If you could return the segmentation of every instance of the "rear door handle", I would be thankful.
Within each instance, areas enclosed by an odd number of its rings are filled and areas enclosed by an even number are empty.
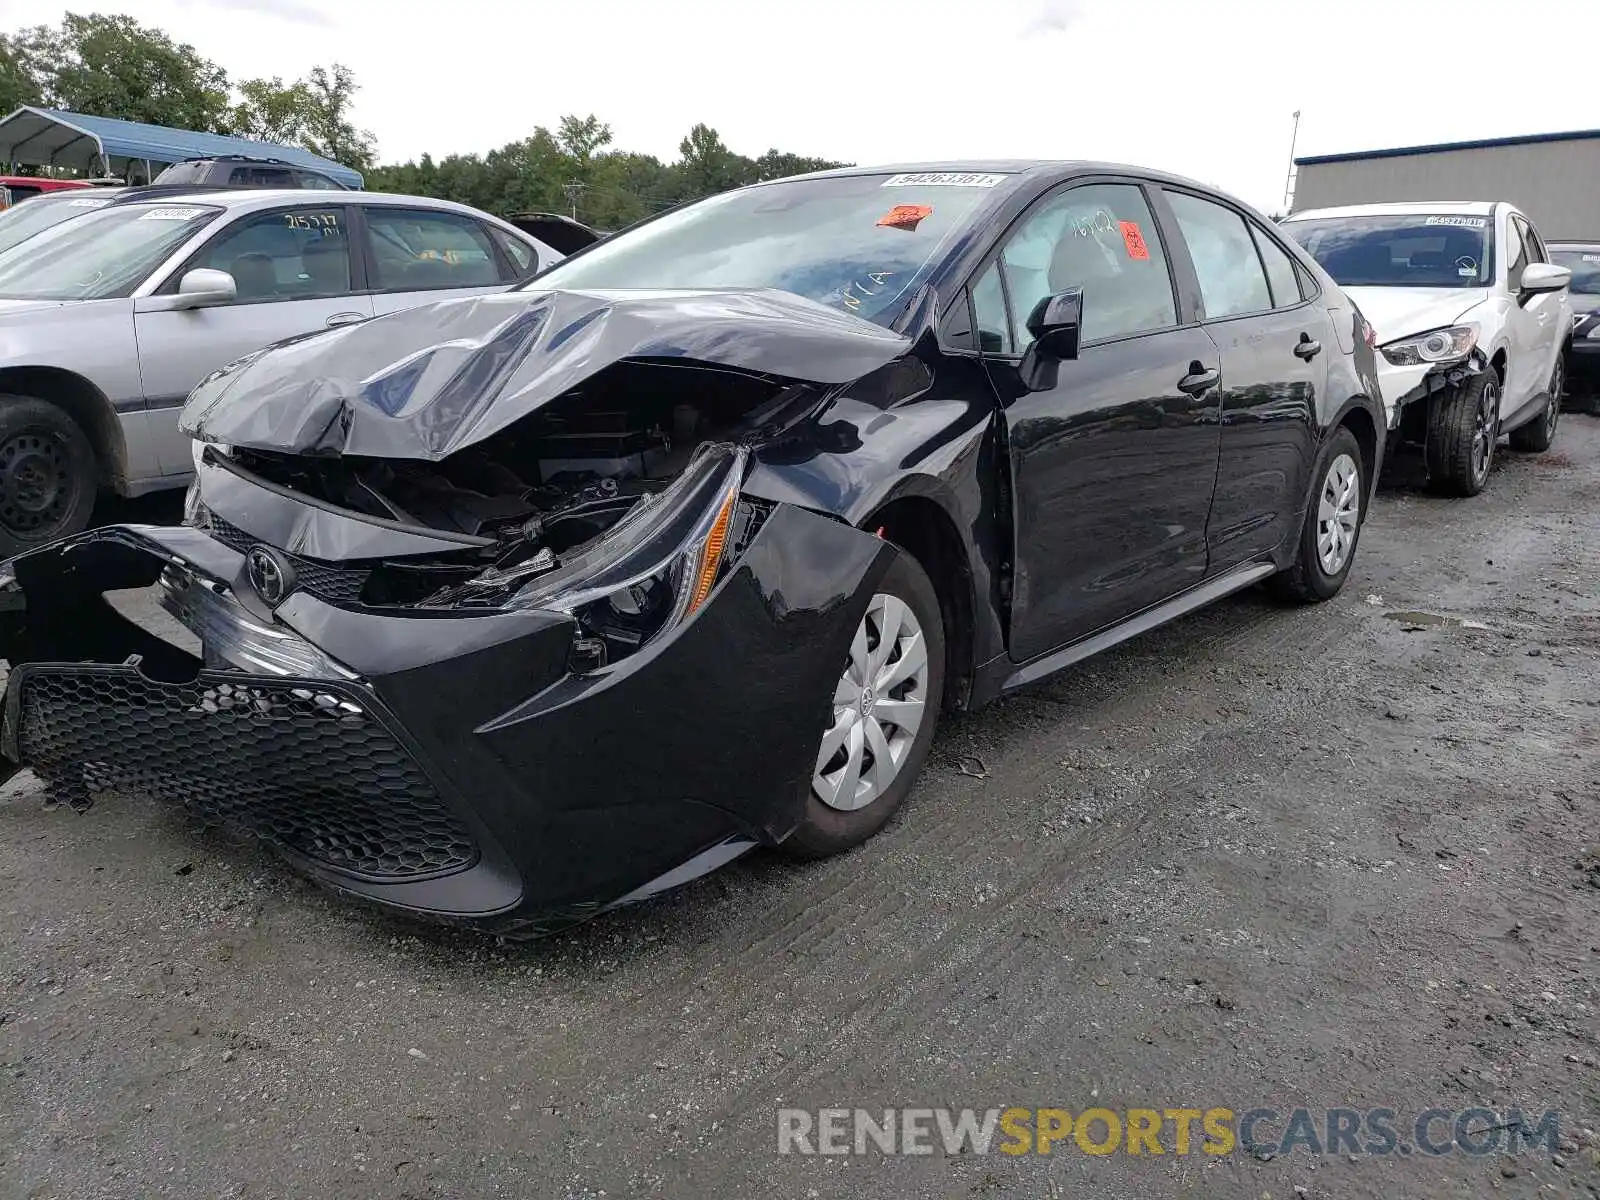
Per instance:
[[[330,328],[352,323],[362,320],[363,314],[356,312],[343,312],[330,315],[324,324]]]
[[[1302,333],[1300,340],[1293,351],[1296,356],[1308,362],[1320,353],[1322,347],[1319,341],[1312,339],[1309,335]]]
[[[1197,360],[1190,364],[1190,372],[1176,384],[1180,390],[1192,396],[1199,396],[1216,385],[1220,379],[1220,371],[1213,368],[1206,368]]]

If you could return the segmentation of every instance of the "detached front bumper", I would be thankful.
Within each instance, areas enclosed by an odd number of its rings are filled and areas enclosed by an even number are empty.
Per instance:
[[[1407,408],[1441,393],[1458,387],[1471,377],[1491,368],[1480,352],[1474,351],[1467,359],[1448,364],[1424,364],[1413,366],[1396,366],[1389,363],[1379,354],[1379,382],[1385,400],[1388,424],[1391,433],[1402,428]],[[1421,426],[1406,425],[1403,433],[1416,432]]]
[[[10,561],[14,582],[0,583],[0,656],[11,662],[0,745],[10,763],[32,767],[61,799],[82,806],[93,793],[142,794],[256,834],[321,883],[386,905],[499,930],[557,925],[689,879],[756,844],[782,841],[797,821],[839,667],[873,588],[895,550],[877,538],[806,510],[779,505],[695,616],[630,657],[589,675],[567,669],[575,627],[567,615],[539,610],[471,615],[341,607],[299,590],[272,613],[252,604],[241,553],[199,530],[119,525],[76,536]],[[180,648],[118,614],[104,593],[163,585],[169,609],[205,646]]]

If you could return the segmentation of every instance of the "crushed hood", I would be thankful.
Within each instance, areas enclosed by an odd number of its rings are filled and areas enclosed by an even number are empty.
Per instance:
[[[1468,311],[1479,305],[1490,293],[1481,288],[1439,288],[1349,286],[1342,289],[1374,328],[1377,342],[1382,345],[1404,337],[1456,324]]]
[[[847,383],[906,354],[910,340],[854,316],[780,290],[753,289],[582,292],[520,291],[443,301],[296,339],[251,354],[200,382],[179,417],[182,430],[197,439],[256,449],[319,455],[343,454],[437,461],[510,425],[623,359],[687,360],[821,384]]]

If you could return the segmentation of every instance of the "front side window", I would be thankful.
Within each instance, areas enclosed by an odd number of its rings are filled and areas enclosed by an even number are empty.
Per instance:
[[[1207,319],[1218,319],[1267,310],[1273,305],[1265,271],[1244,218],[1232,209],[1186,193],[1168,192],[1168,197],[1195,267]]]
[[[225,271],[234,277],[239,301],[275,300],[338,295],[351,291],[350,256],[343,210],[322,208],[275,212],[244,218],[221,233],[188,264],[189,269],[205,267]]]
[[[1162,243],[1141,188],[1127,184],[1099,184],[1070,188],[1047,199],[1031,213],[1007,241],[999,260],[1010,305],[1011,343],[1023,349],[1034,340],[1025,325],[1038,301],[1074,287],[1083,289],[1082,342],[1093,343],[1176,325],[1176,303]]]
[[[1488,286],[1494,278],[1492,218],[1479,215],[1414,212],[1289,220],[1279,227],[1303,246],[1329,275],[1342,286],[1461,288]]]
[[[1004,173],[926,172],[896,175],[873,174],[791,179],[727,192],[689,205],[608,239],[540,275],[526,286],[575,289],[768,288],[783,290],[883,325],[891,325],[957,237],[968,231],[974,213],[1010,178]]]
[[[0,254],[0,298],[72,301],[128,297],[185,242],[220,215],[221,209],[205,205],[115,205],[60,224]]]
[[[460,214],[406,209],[368,208],[366,212],[369,244],[375,276],[372,285],[381,290],[398,291],[487,286],[503,282],[488,235],[478,222]]]
[[[996,261],[988,266],[973,286],[972,295],[974,318],[977,331],[977,348],[984,353],[1009,354],[1015,352],[1011,331],[1011,323],[1000,279],[1000,263]]]

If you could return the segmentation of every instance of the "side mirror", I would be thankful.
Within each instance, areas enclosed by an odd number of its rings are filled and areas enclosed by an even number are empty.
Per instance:
[[[1571,281],[1571,272],[1569,268],[1548,263],[1530,263],[1524,268],[1521,281],[1520,292],[1525,295],[1559,291],[1569,286]]]
[[[185,273],[180,281],[174,305],[178,309],[191,309],[230,303],[237,298],[237,285],[232,275],[225,271],[208,268],[196,268]]]
[[[1026,326],[1034,340],[1025,353],[1019,366],[1019,373],[1025,386],[1031,391],[1047,390],[1055,385],[1056,368],[1060,361],[1073,360],[1078,357],[1082,312],[1082,292],[1080,288],[1073,288],[1041,299],[1029,315]]]

